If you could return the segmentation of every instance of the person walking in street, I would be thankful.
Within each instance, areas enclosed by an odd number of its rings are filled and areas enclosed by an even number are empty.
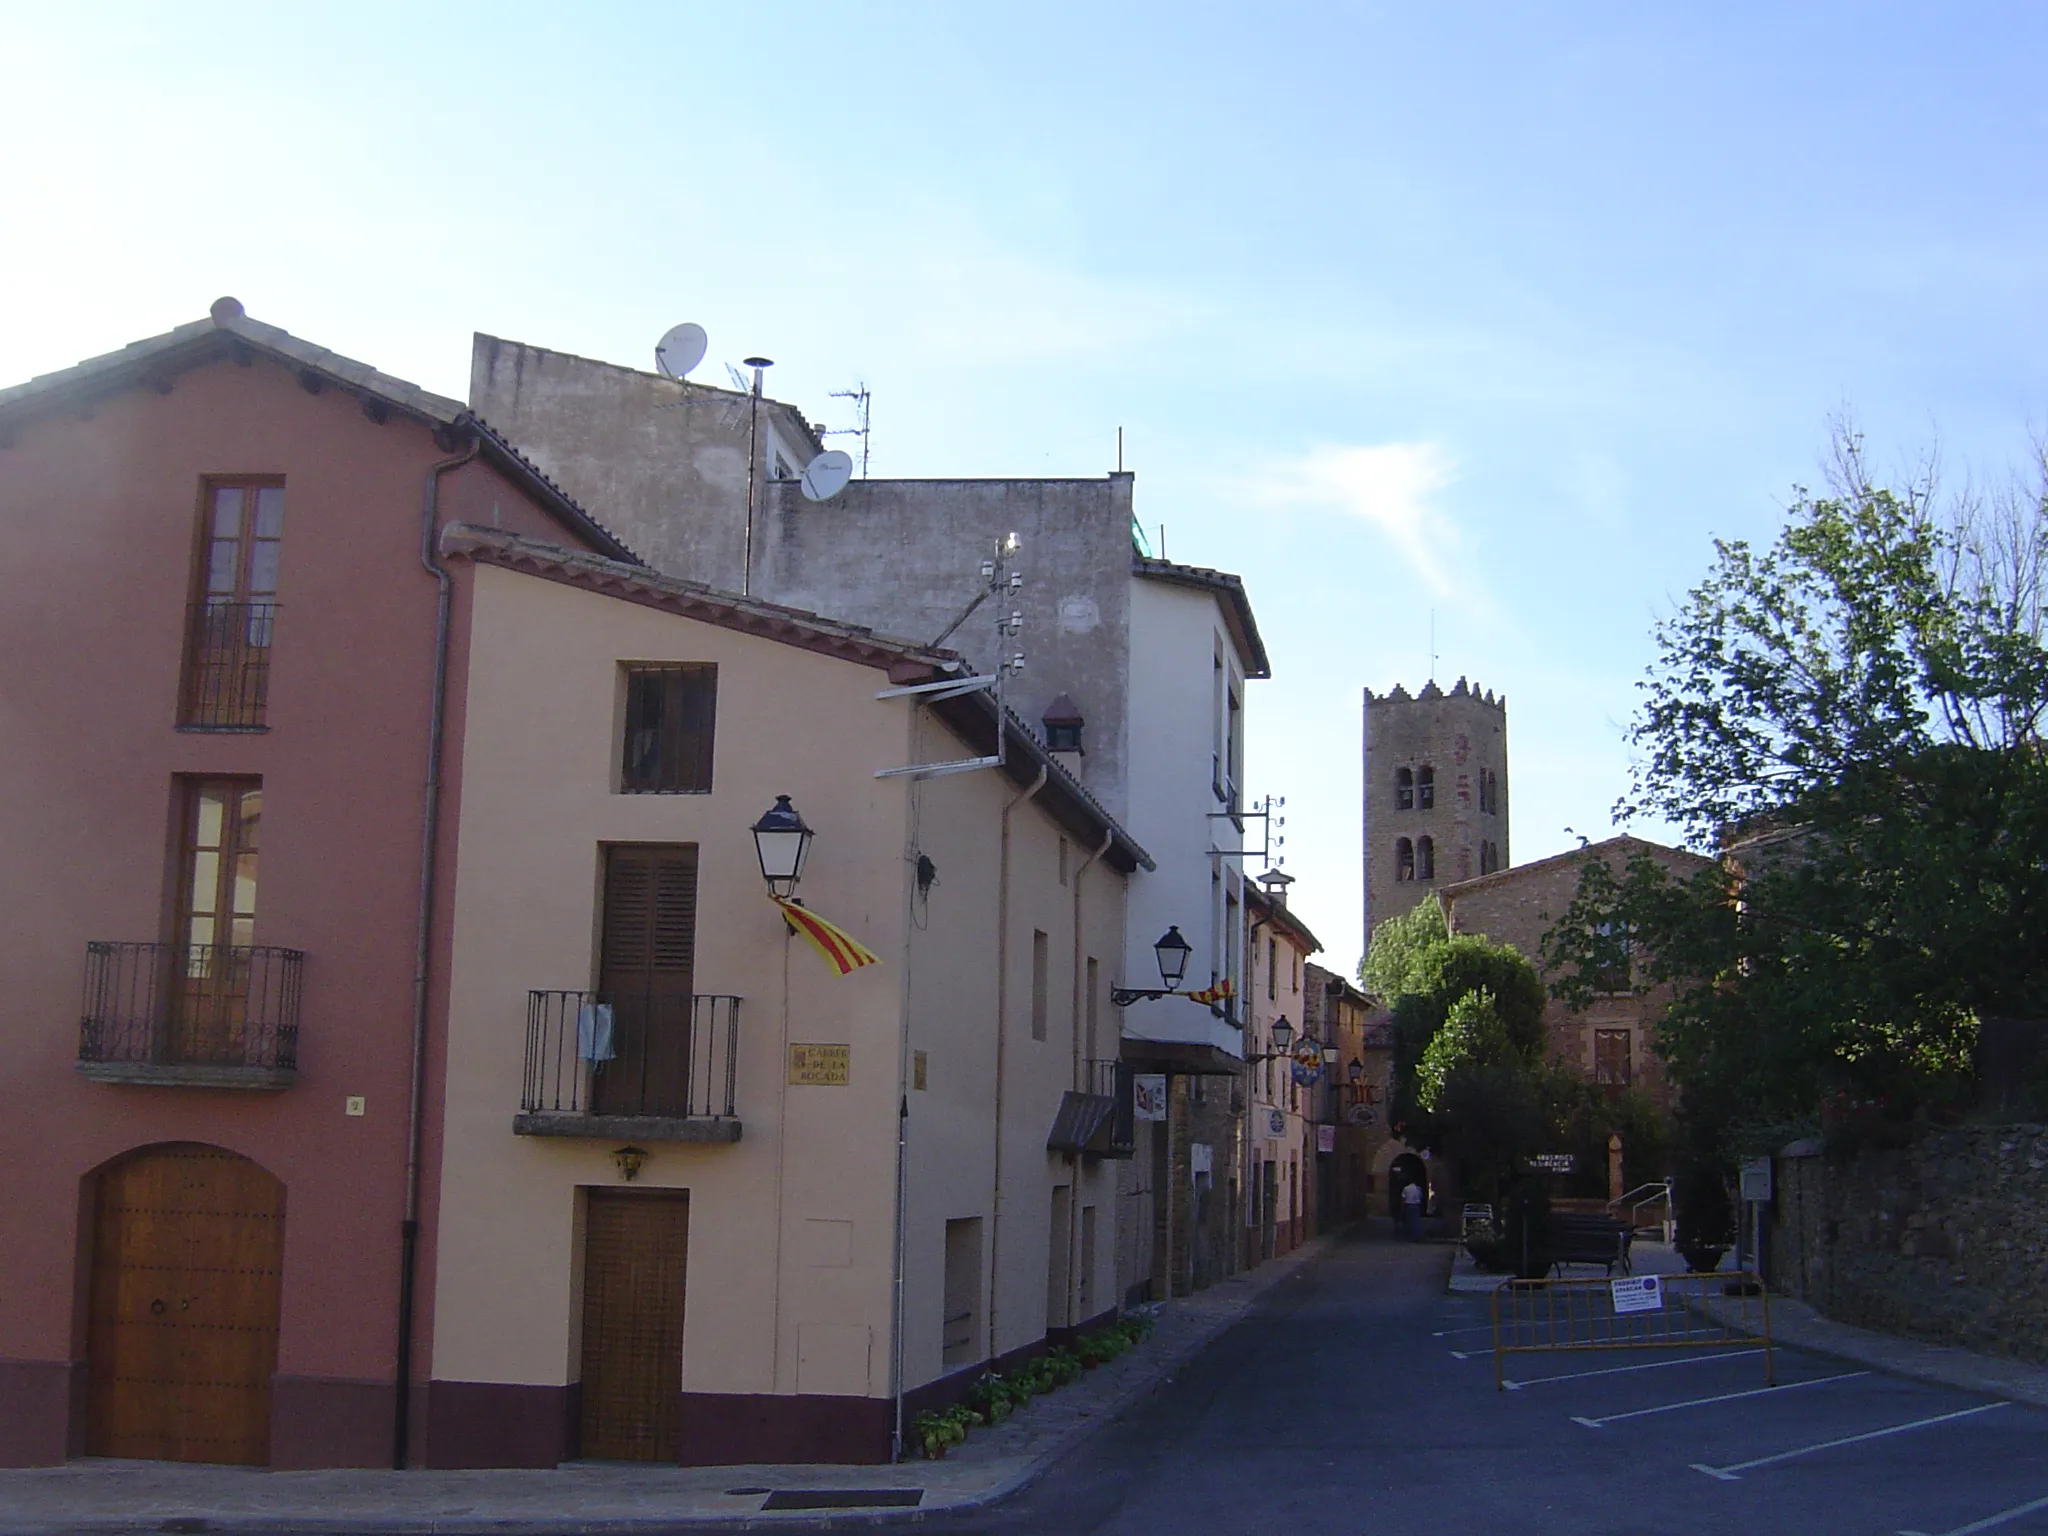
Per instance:
[[[1409,1241],[1421,1241],[1420,1223],[1425,1197],[1421,1182],[1412,1180],[1405,1184],[1401,1193],[1404,1232]]]

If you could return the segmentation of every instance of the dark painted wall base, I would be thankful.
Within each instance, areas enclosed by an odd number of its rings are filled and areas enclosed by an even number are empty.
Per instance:
[[[578,1455],[580,1384],[546,1386],[494,1383],[435,1381],[428,1388],[423,1465],[438,1469],[477,1468],[551,1468]]]
[[[15,1467],[59,1465],[70,1455],[82,1452],[85,1387],[84,1362],[0,1360],[0,1466]]]
[[[816,1462],[820,1463],[877,1464],[889,1461],[893,1435],[893,1403],[885,1398],[684,1393],[681,1400],[681,1465]]]
[[[270,1466],[281,1469],[389,1467],[392,1461],[395,1394],[391,1383],[281,1375],[273,1377]]]

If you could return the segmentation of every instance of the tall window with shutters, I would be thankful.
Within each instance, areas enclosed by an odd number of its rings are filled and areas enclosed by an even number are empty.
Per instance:
[[[591,1099],[594,1114],[687,1116],[691,1100],[694,931],[697,897],[698,847],[694,844],[632,844],[606,847],[598,996],[614,1010],[611,1053],[593,1072]]]
[[[709,663],[628,664],[624,667],[626,694],[621,790],[626,793],[709,793],[712,782],[717,667]]]
[[[285,487],[280,479],[224,478],[205,481],[202,493],[201,532],[193,598],[188,613],[179,719],[181,728],[204,730],[251,730],[265,727],[270,656],[277,615],[277,594]]]

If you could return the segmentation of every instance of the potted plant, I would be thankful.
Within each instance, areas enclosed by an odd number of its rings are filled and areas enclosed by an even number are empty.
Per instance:
[[[1716,1269],[1735,1236],[1734,1210],[1721,1170],[1707,1163],[1694,1163],[1683,1168],[1673,1181],[1673,1201],[1676,1231],[1673,1244],[1693,1273],[1710,1273]]]

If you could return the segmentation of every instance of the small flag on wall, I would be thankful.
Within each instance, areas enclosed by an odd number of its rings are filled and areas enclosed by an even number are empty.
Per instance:
[[[1204,1005],[1228,1001],[1233,995],[1234,990],[1230,978],[1226,976],[1209,987],[1185,994],[1189,1001]]]
[[[770,898],[780,908],[793,929],[819,953],[838,975],[842,976],[877,962],[877,956],[838,927],[792,900],[771,894]]]

